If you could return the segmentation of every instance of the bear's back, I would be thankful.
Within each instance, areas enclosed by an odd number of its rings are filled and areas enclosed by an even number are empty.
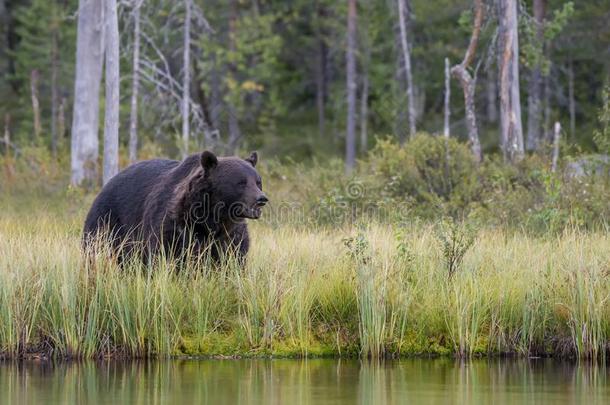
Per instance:
[[[106,230],[111,230],[118,236],[122,236],[128,232],[135,232],[141,224],[146,201],[153,189],[166,181],[167,175],[181,163],[177,161],[164,159],[154,159],[135,163],[119,173],[106,184],[94,201],[86,219],[84,230],[85,234],[94,234],[102,227]]]

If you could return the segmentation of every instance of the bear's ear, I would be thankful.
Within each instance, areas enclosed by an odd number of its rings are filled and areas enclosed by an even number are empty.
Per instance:
[[[248,158],[244,159],[251,164],[254,168],[256,165],[258,160],[258,156],[256,151],[252,152],[250,156]]]
[[[211,152],[206,150],[206,151],[202,152],[201,155],[201,165],[203,168],[205,173],[206,173],[210,170],[216,167],[218,163],[218,160],[216,156]]]

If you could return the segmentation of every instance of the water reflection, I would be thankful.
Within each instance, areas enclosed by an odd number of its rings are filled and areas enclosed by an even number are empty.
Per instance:
[[[0,402],[4,404],[41,403],[167,404],[209,403],[214,404],[422,404],[504,404],[527,403],[580,404],[610,404],[610,375],[607,367],[547,360],[492,360],[458,361],[450,359],[414,359],[380,363],[351,360],[175,360],[171,361],[82,363],[0,363]]]

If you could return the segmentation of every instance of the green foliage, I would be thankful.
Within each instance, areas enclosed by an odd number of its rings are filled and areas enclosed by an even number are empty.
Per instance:
[[[474,227],[468,224],[459,224],[452,220],[445,219],[438,224],[436,235],[440,245],[442,254],[445,260],[448,279],[452,279],[455,274],[459,269],[463,261],[465,255],[475,242],[476,234]]]
[[[543,74],[548,76],[551,62],[545,54],[544,50],[545,45],[554,40],[566,26],[571,18],[574,14],[574,6],[573,2],[568,2],[563,4],[562,8],[554,10],[552,18],[544,20],[543,27],[539,27],[537,22],[532,18],[521,19],[520,27],[525,39],[520,44],[521,51],[524,56],[524,63],[529,67],[540,66]],[[542,29],[542,39],[538,35],[538,29]]]

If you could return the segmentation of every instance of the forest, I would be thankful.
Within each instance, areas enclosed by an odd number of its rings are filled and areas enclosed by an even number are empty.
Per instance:
[[[289,0],[0,0],[0,357],[276,356],[336,356],[395,357],[417,355],[476,356],[510,354],[602,359],[610,353],[610,1],[508,0]],[[221,156],[259,154],[259,172],[270,201],[259,221],[250,221],[253,247],[244,269],[234,257],[217,266],[207,257],[194,257],[186,270],[166,256],[147,264],[134,261],[121,269],[102,246],[92,264],[82,258],[81,237],[86,211],[103,185],[135,161],[163,157],[179,160],[207,149]]]

